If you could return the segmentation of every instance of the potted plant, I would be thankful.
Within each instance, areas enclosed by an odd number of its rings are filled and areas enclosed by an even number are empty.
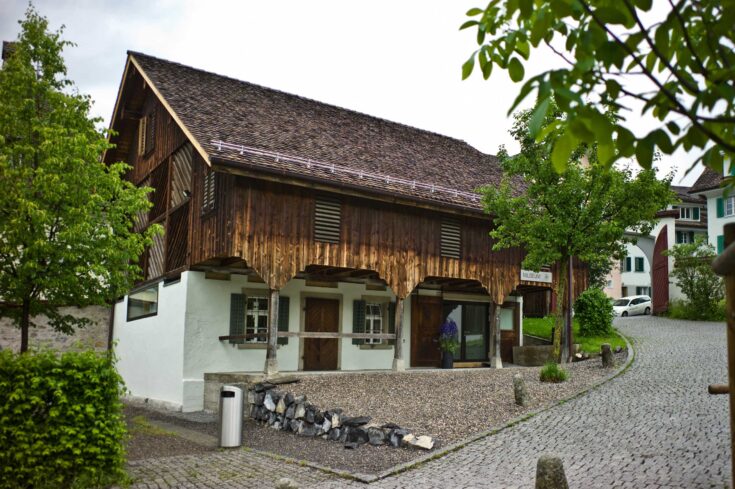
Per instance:
[[[453,359],[459,348],[458,329],[455,321],[450,318],[447,318],[442,325],[440,329],[439,340],[439,347],[442,352],[442,360],[441,367],[444,369],[449,369],[453,368]]]

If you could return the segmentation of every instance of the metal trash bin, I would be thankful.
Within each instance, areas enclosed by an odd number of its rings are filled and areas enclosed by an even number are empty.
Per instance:
[[[225,448],[240,447],[242,444],[243,401],[243,390],[238,387],[225,385],[221,387],[219,407],[219,422],[218,426],[219,442],[219,446]]]

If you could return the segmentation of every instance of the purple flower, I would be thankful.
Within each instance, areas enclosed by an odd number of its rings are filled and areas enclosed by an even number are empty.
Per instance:
[[[448,339],[452,339],[458,337],[458,328],[455,321],[451,318],[447,318],[441,326],[440,331],[440,337]]]

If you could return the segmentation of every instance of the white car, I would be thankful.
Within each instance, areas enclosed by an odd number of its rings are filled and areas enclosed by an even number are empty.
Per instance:
[[[613,311],[615,316],[621,316],[623,317],[642,314],[647,315],[651,314],[652,305],[650,296],[640,295],[630,296],[618,299],[613,302]]]

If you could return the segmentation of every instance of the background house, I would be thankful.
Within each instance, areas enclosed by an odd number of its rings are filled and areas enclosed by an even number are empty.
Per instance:
[[[658,298],[662,308],[670,301],[682,298],[682,294],[675,282],[668,277],[668,272],[673,266],[673,259],[662,255],[663,251],[677,244],[693,242],[697,235],[706,236],[708,227],[708,216],[707,203],[703,197],[689,193],[693,187],[671,186],[680,201],[657,213],[658,221],[649,235],[641,236],[631,231],[629,236],[638,238],[637,244],[626,243],[626,256],[613,269],[607,278],[606,285],[603,289],[609,297],[616,298],[633,295],[648,295],[653,297],[657,282],[660,289],[665,289],[664,298]],[[657,259],[661,264],[665,263],[666,273],[661,273],[658,282],[654,278],[654,263]],[[658,250],[654,249],[658,243]]]
[[[735,221],[735,196],[731,195],[725,195],[725,190],[722,186],[724,178],[723,174],[720,174],[709,168],[705,168],[703,172],[692,187],[689,192],[692,196],[706,200],[706,206],[709,217],[707,224],[708,241],[716,249],[718,254],[724,250],[724,225]]]

